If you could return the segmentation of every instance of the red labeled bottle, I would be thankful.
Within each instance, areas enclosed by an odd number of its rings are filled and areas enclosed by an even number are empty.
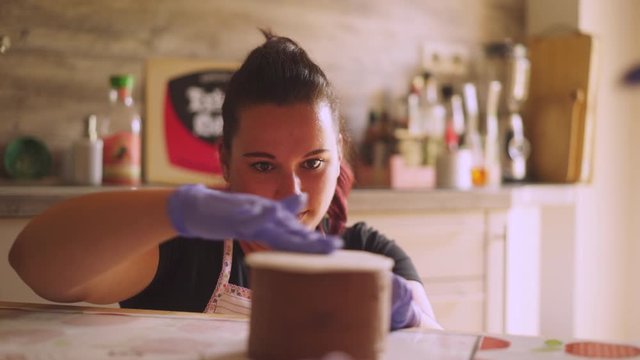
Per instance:
[[[110,78],[111,87],[110,94],[110,105],[102,126],[102,136],[104,145],[103,152],[103,184],[114,185],[138,185],[141,181],[141,118],[134,104],[132,93],[134,82],[133,75],[115,75]]]

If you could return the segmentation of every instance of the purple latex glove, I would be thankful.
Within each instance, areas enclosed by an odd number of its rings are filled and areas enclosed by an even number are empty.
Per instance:
[[[408,284],[407,280],[396,274],[392,274],[392,293],[391,316],[391,330],[396,330],[420,325],[420,316],[418,310],[413,302],[413,298],[412,291]]]
[[[250,194],[224,192],[206,188],[203,184],[182,186],[170,195],[168,202],[168,214],[174,228],[181,236],[218,240],[230,238],[251,241],[260,241],[277,250],[317,253],[329,253],[342,245],[342,240],[336,236],[324,235],[306,228],[298,221],[297,214],[306,202],[306,194],[296,194],[280,201],[276,201]]]

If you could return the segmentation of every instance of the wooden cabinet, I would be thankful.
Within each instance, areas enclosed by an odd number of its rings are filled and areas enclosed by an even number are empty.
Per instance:
[[[409,191],[363,190],[354,191],[349,198],[349,222],[365,221],[399,243],[411,256],[419,272],[440,323],[449,330],[474,331],[537,336],[552,323],[572,322],[572,295],[570,289],[574,286],[570,268],[549,277],[548,265],[563,262],[571,265],[573,256],[571,251],[559,253],[548,250],[555,247],[573,243],[576,223],[572,220],[576,207],[577,188],[573,186],[535,185],[468,191]],[[559,306],[563,313],[559,317]]]
[[[7,301],[33,303],[48,304],[55,304],[54,302],[46,300],[35,293],[22,280],[9,264],[8,255],[14,240],[31,219],[23,217],[15,218],[4,218],[0,217],[0,260],[0,297],[0,301]],[[84,302],[78,302],[73,305],[94,306],[98,306],[114,308],[120,307],[116,304],[97,305]]]
[[[504,219],[505,210],[485,209],[480,208],[468,210],[417,210],[411,211],[359,210],[351,211],[349,215],[350,222],[364,221],[398,243],[411,257],[420,275],[438,320],[448,330],[480,332],[502,332],[502,313],[500,304],[491,303],[503,299],[502,274],[495,275],[495,269],[501,270],[504,266],[504,252],[494,250],[496,246],[504,247],[506,224],[498,222],[496,218]]]
[[[31,218],[17,217],[19,218],[0,218],[0,256],[3,260],[0,263],[0,301],[22,302],[33,303],[54,303],[35,294],[20,278],[14,270],[9,264],[7,259],[9,251],[14,240]],[[78,301],[77,305],[97,306],[96,305]],[[119,307],[117,303],[108,305],[100,305],[106,307]]]
[[[36,295],[31,289],[26,286],[8,263],[8,253],[13,241],[29,220],[28,218],[0,218],[0,254],[2,261],[0,261],[0,300],[5,301],[30,302],[41,302],[44,300]]]

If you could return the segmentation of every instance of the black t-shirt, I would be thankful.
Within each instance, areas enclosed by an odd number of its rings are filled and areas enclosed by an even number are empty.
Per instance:
[[[150,285],[140,293],[120,303],[122,308],[131,308],[199,312],[203,312],[215,288],[221,269],[224,242],[199,239],[176,237],[160,245],[159,263],[155,276]],[[342,235],[345,250],[362,250],[386,256],[394,260],[393,272],[409,280],[421,281],[414,266],[407,254],[396,244],[377,231],[360,222],[346,229]],[[248,276],[249,270],[245,263],[244,254],[237,241],[233,242],[233,256],[229,283],[250,288]]]

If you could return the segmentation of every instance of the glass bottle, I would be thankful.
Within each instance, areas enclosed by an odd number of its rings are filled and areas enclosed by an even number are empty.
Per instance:
[[[527,48],[522,44],[514,43],[508,40],[501,42],[492,43],[486,46],[487,62],[486,70],[488,80],[496,80],[501,82],[502,86],[501,96],[498,109],[498,116],[502,124],[501,128],[501,164],[503,181],[523,181],[527,178],[526,164],[529,154],[530,143],[524,134],[525,130],[520,112],[522,105],[527,98],[529,86],[530,62],[527,56]]]
[[[134,82],[133,75],[113,75],[110,79],[111,87],[110,94],[110,105],[102,129],[102,136],[104,145],[103,156],[103,184],[120,185],[138,185],[141,181],[141,118],[134,104],[132,93]]]
[[[423,122],[423,127],[426,138],[424,146],[424,163],[429,166],[435,166],[436,160],[439,152],[444,145],[445,132],[446,126],[445,117],[446,111],[444,106],[439,102],[438,95],[438,84],[436,79],[432,74],[424,73],[425,83],[422,96],[421,111]]]
[[[478,126],[479,118],[478,104],[476,88],[473,83],[465,83],[463,87],[464,102],[466,106],[467,120],[466,128],[462,140],[463,146],[467,148],[471,151],[473,160],[472,171],[472,181],[474,186],[484,186],[486,183],[486,176],[482,140],[480,135]]]
[[[465,133],[465,122],[462,99],[458,94],[454,93],[453,85],[444,85],[442,88],[443,101],[445,105],[446,116],[445,125],[445,146],[449,149],[457,149],[459,144],[460,138]]]
[[[486,115],[484,145],[484,154],[485,158],[484,162],[486,173],[486,185],[490,187],[497,187],[501,185],[502,181],[502,176],[500,152],[498,113],[500,94],[502,90],[502,84],[498,81],[493,80],[489,83],[488,87],[486,105]]]

